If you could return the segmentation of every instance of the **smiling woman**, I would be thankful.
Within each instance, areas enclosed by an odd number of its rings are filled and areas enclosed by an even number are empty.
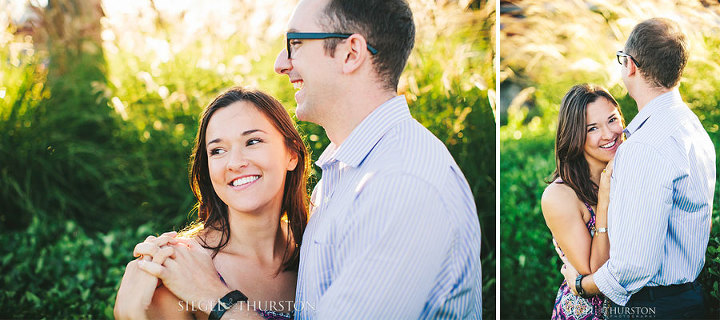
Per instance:
[[[550,183],[543,193],[541,204],[544,218],[557,244],[558,250],[575,268],[584,274],[591,273],[606,261],[609,255],[609,244],[606,232],[593,237],[598,227],[606,230],[609,196],[609,179],[612,169],[612,160],[619,144],[623,141],[622,131],[624,124],[618,104],[615,100],[603,87],[581,84],[571,88],[562,100],[558,118],[558,129],[556,135],[556,168]],[[589,297],[576,297],[570,290],[567,283],[563,282],[558,290],[552,316],[553,319],[601,319],[604,300],[601,296]],[[606,148],[609,143],[612,147]]]
[[[259,202],[264,206],[275,200],[276,211],[287,215],[291,225],[292,237],[299,244],[302,239],[302,231],[307,221],[307,200],[305,188],[309,163],[308,154],[303,141],[285,110],[277,100],[259,91],[248,91],[236,88],[223,93],[210,104],[203,113],[192,160],[191,179],[194,194],[198,200],[198,217],[206,227],[221,230],[228,224],[229,211],[242,211],[249,213],[263,207],[259,204],[254,208],[243,208],[248,202],[255,202],[264,196],[274,195],[274,198]],[[249,187],[249,185],[235,186],[239,178],[245,178],[249,176],[259,176],[252,184],[261,178],[266,185],[264,189],[255,191],[250,195],[243,195],[243,199],[237,200],[238,194],[227,194]],[[296,266],[298,253],[294,252],[294,261],[284,267]],[[228,239],[223,239],[213,250],[219,250]],[[222,231],[224,238],[229,238],[229,228]],[[229,203],[243,204],[234,208]],[[286,183],[288,188],[282,188]]]
[[[157,280],[139,269],[143,262],[181,261],[186,247],[212,257],[214,268],[210,275],[225,284],[228,288],[242,291],[256,305],[273,307],[254,310],[263,316],[288,318],[292,313],[291,304],[282,302],[294,301],[300,245],[307,220],[307,203],[306,184],[309,161],[305,146],[287,113],[278,101],[264,93],[240,88],[233,88],[218,96],[203,112],[192,159],[191,177],[192,189],[198,201],[198,221],[180,234],[185,238],[191,238],[190,243],[167,240],[171,245],[156,242],[161,250],[152,250],[147,242],[136,246],[136,253],[145,256],[128,264],[117,298],[115,313],[118,318],[150,317],[157,318],[187,316],[192,312],[209,312],[215,304],[206,300],[207,307],[194,310],[178,307],[183,301],[168,289],[172,282],[164,279],[165,286],[154,288]],[[165,262],[169,269],[174,264]],[[143,296],[153,299],[138,299]]]

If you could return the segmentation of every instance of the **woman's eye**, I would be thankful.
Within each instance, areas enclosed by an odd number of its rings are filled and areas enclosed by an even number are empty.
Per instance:
[[[593,127],[589,128],[587,132],[591,132],[597,129],[596,127]]]
[[[612,123],[616,121],[618,119],[614,117],[612,118],[611,118],[609,122]]]
[[[299,40],[292,40],[291,39],[290,44],[294,46],[301,44],[301,41]]]
[[[210,151],[210,155],[215,155],[220,154],[226,152],[223,149],[219,148],[215,148],[211,150]]]
[[[246,145],[249,146],[254,145],[258,143],[262,142],[262,140],[257,138],[253,138],[248,140]]]

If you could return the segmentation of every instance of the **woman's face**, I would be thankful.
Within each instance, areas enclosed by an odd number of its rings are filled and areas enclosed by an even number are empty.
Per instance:
[[[586,112],[586,139],[584,147],[584,151],[585,157],[591,167],[596,166],[600,166],[604,167],[614,156],[619,146],[623,140],[623,131],[622,120],[617,108],[607,99],[600,97],[593,102],[587,105]]]
[[[214,112],[208,123],[206,134],[206,145],[208,160],[208,169],[214,190],[222,201],[227,204],[230,212],[256,213],[261,214],[270,209],[279,212],[282,202],[286,173],[295,169],[297,162],[297,156],[287,150],[284,138],[267,117],[258,110],[250,101],[238,101]]]

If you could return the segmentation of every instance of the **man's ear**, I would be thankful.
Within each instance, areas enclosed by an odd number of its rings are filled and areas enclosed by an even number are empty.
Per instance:
[[[627,57],[627,62],[626,62],[628,70],[628,74],[627,75],[628,77],[633,76],[635,75],[637,71],[637,67],[634,62],[630,57]]]
[[[364,37],[358,34],[354,34],[341,43],[343,47],[344,58],[343,63],[343,73],[351,73],[359,69],[368,58],[370,53],[367,48],[367,43]]]

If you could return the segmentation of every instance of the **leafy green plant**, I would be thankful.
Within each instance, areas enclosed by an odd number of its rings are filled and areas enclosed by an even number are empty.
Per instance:
[[[3,233],[2,241],[12,244],[12,249],[7,248],[0,251],[0,270],[3,275],[0,279],[0,318],[111,318],[115,295],[124,271],[125,264],[132,259],[131,254],[133,247],[158,228],[150,224],[146,224],[133,228],[117,228],[108,232],[87,232],[74,221],[51,218],[41,218],[35,215],[27,229],[22,232]]]

